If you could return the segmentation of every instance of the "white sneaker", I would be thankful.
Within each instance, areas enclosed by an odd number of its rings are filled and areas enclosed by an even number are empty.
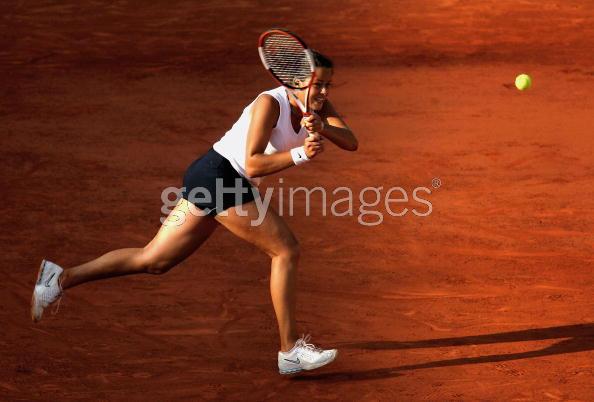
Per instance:
[[[306,342],[312,338],[309,334],[296,341],[295,345],[289,352],[278,352],[278,365],[280,374],[292,374],[297,373],[303,370],[312,370],[323,366],[332,362],[336,357],[338,353],[336,349],[324,350]]]
[[[49,261],[43,260],[41,264],[31,300],[31,316],[33,321],[37,322],[41,319],[44,309],[59,299],[62,294],[62,290],[59,282],[59,278],[63,271],[63,269],[57,265]]]

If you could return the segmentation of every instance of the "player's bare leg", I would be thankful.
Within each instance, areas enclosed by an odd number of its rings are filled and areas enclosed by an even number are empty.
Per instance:
[[[192,254],[212,233],[218,225],[217,221],[212,217],[200,215],[200,211],[192,204],[182,198],[178,203],[156,235],[144,248],[128,248],[112,251],[96,259],[73,268],[64,270],[60,267],[48,261],[42,261],[31,303],[31,313],[34,321],[38,321],[41,317],[44,309],[58,299],[63,290],[91,281],[119,276],[142,273],[157,274],[163,274]]]
[[[299,246],[297,240],[284,221],[275,211],[269,208],[261,224],[257,226],[252,226],[252,221],[258,221],[259,213],[255,202],[250,202],[239,207],[229,208],[225,213],[217,215],[216,219],[224,226],[237,236],[255,245],[271,257],[271,269],[270,290],[273,304],[279,328],[281,350],[290,350],[298,338],[295,316],[296,304],[296,285],[297,265],[299,257]],[[237,211],[240,207],[247,212],[247,216],[240,216]]]
[[[297,265],[299,257],[299,247],[296,239],[282,218],[273,209],[268,208],[265,216],[260,225],[255,226],[251,223],[258,220],[258,210],[255,202],[250,202],[241,206],[228,209],[225,215],[217,215],[216,219],[233,233],[257,246],[268,254],[271,258],[271,271],[270,290],[278,324],[281,343],[281,350],[278,354],[278,365],[280,374],[294,374],[304,370],[312,370],[323,366],[333,361],[337,357],[336,349],[326,350],[317,347],[309,342],[309,335],[298,340],[295,315],[296,309],[296,285]],[[247,212],[247,216],[238,215],[239,207]]]
[[[61,284],[63,289],[67,289],[85,282],[101,279],[139,273],[162,274],[168,271],[193,253],[212,233],[218,225],[214,218],[207,216],[199,216],[200,212],[195,206],[182,198],[163,224],[154,238],[143,248],[128,248],[112,251],[94,260],[70,269],[66,269],[62,275]]]

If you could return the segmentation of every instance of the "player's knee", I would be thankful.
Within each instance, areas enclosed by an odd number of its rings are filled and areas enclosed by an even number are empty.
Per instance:
[[[160,262],[156,262],[158,263],[149,264],[147,267],[146,272],[153,275],[160,275],[164,274],[170,270],[171,268],[168,264],[164,264]]]
[[[299,259],[300,255],[300,246],[298,242],[295,238],[291,238],[285,242],[279,251],[279,256],[290,260],[295,262]]]
[[[160,275],[164,274],[170,270],[175,264],[169,260],[149,255],[144,255],[141,262],[144,272],[155,275]]]

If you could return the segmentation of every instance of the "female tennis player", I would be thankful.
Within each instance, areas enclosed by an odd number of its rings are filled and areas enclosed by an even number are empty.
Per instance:
[[[309,335],[299,338],[295,320],[296,298],[296,279],[299,250],[298,242],[286,223],[272,208],[268,208],[260,225],[252,226],[259,216],[255,200],[259,195],[253,184],[257,184],[262,177],[312,160],[324,151],[324,139],[328,139],[342,149],[353,151],[359,147],[356,138],[327,99],[333,73],[333,62],[318,52],[313,52],[316,73],[308,100],[312,114],[304,118],[298,105],[282,86],[262,93],[246,108],[231,129],[204,155],[192,163],[185,173],[182,197],[155,236],[144,248],[128,248],[112,251],[90,262],[68,269],[63,269],[55,263],[44,260],[40,267],[31,302],[32,321],[39,322],[45,308],[57,301],[65,290],[89,281],[139,273],[163,274],[188,257],[221,225],[236,235],[254,244],[271,257],[270,291],[280,333],[279,370],[280,374],[290,374],[323,366],[334,360],[337,354],[336,349],[324,350],[311,344]],[[239,186],[240,190],[237,194],[217,194],[217,181],[227,187]],[[300,102],[305,103],[305,91],[298,91]]]

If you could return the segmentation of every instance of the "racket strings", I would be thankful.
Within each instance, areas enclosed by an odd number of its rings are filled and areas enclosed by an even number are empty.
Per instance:
[[[287,35],[271,35],[264,39],[262,47],[262,52],[270,69],[277,78],[285,85],[296,88],[305,88],[312,72],[312,63],[309,55],[299,41]]]

